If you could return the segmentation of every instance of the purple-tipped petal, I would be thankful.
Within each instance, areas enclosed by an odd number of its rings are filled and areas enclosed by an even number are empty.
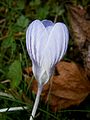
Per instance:
[[[51,21],[49,20],[43,20],[41,21],[45,27],[52,26],[55,24]]]

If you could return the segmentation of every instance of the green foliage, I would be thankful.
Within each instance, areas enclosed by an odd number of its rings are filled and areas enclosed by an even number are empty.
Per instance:
[[[11,87],[13,88],[18,87],[19,84],[22,79],[22,71],[21,64],[19,60],[15,60],[10,66],[9,68],[8,77],[10,78],[11,82]]]
[[[24,15],[22,15],[17,19],[17,23],[16,24],[20,27],[24,28],[28,25],[29,21]]]
[[[30,3],[31,6],[37,6],[41,4],[41,1],[39,0],[32,0]]]
[[[25,5],[25,1],[23,0],[18,0],[17,5],[16,9],[17,8],[19,10],[23,10]]]
[[[41,19],[41,20],[46,18],[48,16],[49,12],[49,6],[45,5],[47,6],[45,6],[41,8],[41,7],[37,10],[37,14],[36,15],[37,19]]]
[[[2,42],[1,46],[3,51],[6,50],[8,50],[10,47],[10,52],[13,53],[16,49],[16,43],[13,37],[14,36],[8,36],[8,38],[7,38]]]

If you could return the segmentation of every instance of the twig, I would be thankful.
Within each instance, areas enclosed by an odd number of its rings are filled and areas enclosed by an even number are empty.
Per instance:
[[[29,108],[26,106],[22,107],[16,107],[6,108],[0,109],[0,113],[7,112],[16,111],[20,110],[24,110],[25,108],[25,110]]]
[[[3,92],[0,92],[0,96],[2,96],[12,98],[14,99],[15,98],[11,95]]]
[[[25,35],[25,33],[23,32],[19,32],[14,34],[15,37],[19,37]],[[6,35],[1,37],[0,40],[0,41],[5,39],[9,37],[8,36],[6,33]]]
[[[2,36],[0,39],[0,41],[7,38],[8,36],[7,34],[6,36]]]
[[[54,23],[58,22],[57,21],[58,15],[56,14],[54,19]]]
[[[1,24],[6,21],[4,20],[6,19],[1,19],[3,20],[0,20],[0,24]]]
[[[10,81],[8,78],[7,80],[1,81],[2,84],[7,83],[11,82]]]
[[[49,91],[47,95],[47,98],[45,102],[46,104],[48,100],[49,100],[52,87],[52,83],[53,75],[50,80],[50,84]]]

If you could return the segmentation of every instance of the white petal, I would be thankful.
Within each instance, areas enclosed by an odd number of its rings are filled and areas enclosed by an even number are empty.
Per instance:
[[[69,32],[65,24],[63,24],[65,36],[65,51],[64,55],[66,53],[68,45],[69,37]]]
[[[41,21],[37,20],[36,20],[32,22],[29,26],[26,33],[26,44],[28,52],[32,60],[34,60],[39,64],[40,64],[40,60],[42,56],[44,48],[45,48],[47,42],[48,36],[47,32],[44,26]]]
[[[50,26],[46,27],[46,29],[49,37],[51,31],[53,27],[54,26]],[[47,41],[48,41],[48,40],[47,39]]]
[[[66,30],[67,29],[63,23],[56,23],[50,33],[48,40],[47,45],[44,52],[42,59],[42,66],[43,64],[45,68],[46,66],[46,70],[47,69],[54,66],[56,63],[60,61],[65,53],[66,47],[67,49],[68,37],[66,35],[68,34]]]

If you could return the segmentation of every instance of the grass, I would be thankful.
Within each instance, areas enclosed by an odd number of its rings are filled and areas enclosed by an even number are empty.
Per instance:
[[[35,98],[35,96],[30,90],[30,82],[29,86],[26,81],[33,78],[29,75],[24,72],[24,69],[29,66],[31,66],[31,62],[26,50],[25,39],[25,34],[27,27],[32,20],[39,19],[49,19],[53,21],[63,21],[67,24],[68,24],[66,11],[65,6],[68,1],[66,0],[64,2],[61,0],[58,1],[54,0],[48,0],[47,2],[39,0],[30,0],[32,1],[26,0],[20,0],[16,1],[10,0],[1,0],[0,3],[0,92],[5,93],[7,93],[8,96],[2,95],[0,93],[0,109],[4,108],[8,108],[22,106],[27,106],[30,108],[29,109],[21,111],[16,111],[0,113],[0,120],[29,120],[30,115],[32,107],[32,104]],[[83,117],[75,117],[76,114],[76,116],[81,114],[81,112],[84,113],[84,117],[88,119],[88,117],[90,118],[89,110],[87,109],[86,111],[86,108],[88,105],[82,108],[75,110],[76,108],[73,108],[74,110],[65,110],[55,113],[51,111],[50,110],[49,106],[42,103],[40,103],[35,120],[64,120],[73,119],[78,120],[78,118],[82,119],[83,120]],[[88,5],[88,1],[82,0],[80,2],[77,0],[73,0],[72,3],[76,5],[80,4],[85,7]],[[10,94],[13,98],[9,96]],[[69,116],[72,114],[72,117]],[[81,109],[85,109],[85,110],[81,110]]]

